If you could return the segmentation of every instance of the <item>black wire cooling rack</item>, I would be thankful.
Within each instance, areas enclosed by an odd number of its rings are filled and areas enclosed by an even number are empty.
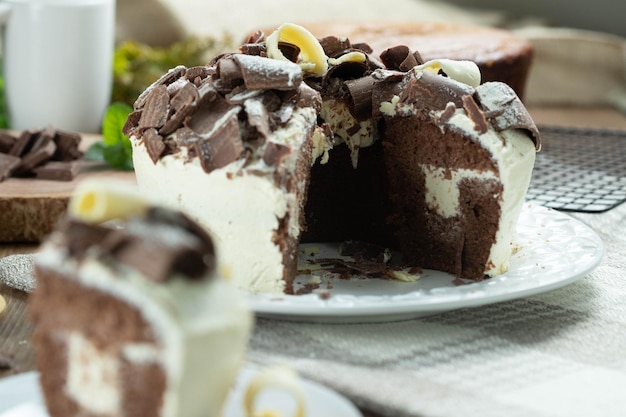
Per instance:
[[[626,131],[553,127],[549,126],[541,126],[542,148],[537,157],[527,197],[528,201],[562,211],[589,212],[604,212],[626,201]]]

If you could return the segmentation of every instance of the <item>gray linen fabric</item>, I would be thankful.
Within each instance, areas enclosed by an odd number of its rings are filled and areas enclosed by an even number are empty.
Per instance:
[[[317,381],[343,394],[360,406],[388,417],[515,417],[519,416],[552,417],[626,416],[626,395],[622,392],[626,386],[626,203],[606,213],[572,215],[596,231],[605,243],[606,253],[600,266],[580,281],[560,289],[534,296],[475,308],[462,309],[419,319],[377,324],[337,324],[299,323],[259,318],[250,343],[249,360],[260,365],[287,363],[307,378]],[[32,289],[32,255],[0,258],[0,282],[28,291]]]

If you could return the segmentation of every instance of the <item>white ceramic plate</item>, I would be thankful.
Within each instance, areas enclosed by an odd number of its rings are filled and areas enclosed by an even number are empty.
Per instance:
[[[472,307],[524,297],[552,290],[574,282],[586,275],[599,265],[604,252],[603,244],[599,236],[586,225],[568,215],[540,206],[525,204],[518,223],[514,243],[516,250],[511,259],[509,271],[502,275],[479,282],[457,285],[452,275],[426,269],[415,283],[375,279],[353,279],[323,278],[320,288],[325,289],[329,280],[333,288],[329,290],[330,297],[326,299],[315,293],[295,296],[289,295],[253,294],[250,298],[252,307],[258,316],[286,320],[325,322],[376,322],[409,319],[467,307]],[[328,244],[318,245],[321,250],[317,257],[339,257],[336,246]],[[306,282],[309,277],[300,277],[300,281]]]
[[[28,372],[0,380],[0,417],[48,417],[38,383],[38,372]],[[302,386],[306,401],[307,417],[327,417],[331,416],[344,417],[363,417],[355,406],[344,397],[329,389],[316,383],[302,379]],[[241,405],[244,392],[249,380],[255,375],[256,368],[248,365],[241,370],[236,383],[227,400],[223,415],[225,417],[244,417],[243,409]],[[273,410],[279,412],[279,416],[288,417],[293,415],[294,401],[280,390],[267,389],[257,398],[256,405],[258,410]]]

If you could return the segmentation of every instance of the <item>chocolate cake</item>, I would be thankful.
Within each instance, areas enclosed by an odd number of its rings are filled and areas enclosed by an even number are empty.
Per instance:
[[[503,82],[481,83],[479,67],[473,62],[444,59],[425,61],[421,54],[404,45],[385,50],[378,58],[367,44],[353,44],[344,37],[327,37],[319,41],[308,31],[296,25],[285,24],[267,38],[259,32],[241,47],[240,53],[220,56],[204,68],[175,68],[141,94],[124,131],[131,136],[136,174],[140,187],[171,206],[183,208],[215,235],[219,253],[231,261],[235,282],[251,291],[291,292],[299,240],[324,241],[363,240],[397,247],[412,266],[438,269],[475,281],[507,271],[511,241],[540,140],[536,128],[515,92]],[[183,90],[196,91],[189,100],[178,99]],[[225,124],[229,117],[238,121],[226,135]]]
[[[82,184],[70,203],[70,213],[44,243],[36,261],[37,288],[29,299],[29,312],[35,324],[33,339],[36,348],[41,387],[51,417],[94,416],[159,416],[164,417],[219,416],[225,399],[243,361],[252,319],[240,291],[217,274],[213,241],[203,228],[180,212],[150,205],[138,198],[136,190],[128,192],[113,184]]]
[[[355,43],[365,43],[371,47],[373,56],[378,56],[388,48],[402,45],[419,52],[424,61],[443,58],[457,60],[468,60],[476,63],[479,67],[484,82],[497,81],[507,83],[523,100],[526,82],[533,57],[533,44],[507,30],[477,25],[426,21],[406,23],[390,22],[344,22],[332,21],[307,24],[307,29],[320,39],[338,34]],[[264,33],[271,33],[275,28],[271,28]]]

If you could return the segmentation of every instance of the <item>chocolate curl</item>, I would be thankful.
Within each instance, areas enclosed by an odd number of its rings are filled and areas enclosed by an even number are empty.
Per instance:
[[[370,117],[372,112],[372,96],[375,83],[374,77],[368,76],[360,78],[346,81],[345,85],[350,95],[351,101],[351,106],[350,110],[352,115],[359,120],[364,120]]]
[[[386,68],[406,72],[410,70],[415,66],[423,64],[423,60],[421,56],[418,52],[411,52],[408,46],[402,45],[391,47],[381,53],[380,58]]]
[[[270,59],[249,55],[235,55],[234,58],[239,65],[246,87],[251,90],[258,89],[267,90],[271,89],[282,90],[295,90],[302,82],[303,78],[301,69],[297,64],[286,61],[282,61]]]
[[[463,107],[463,97],[469,95],[473,95],[475,90],[471,87],[448,78],[429,72],[421,72],[409,80],[400,96],[400,102],[405,103],[411,103],[420,108],[431,110],[444,110],[449,102],[453,102],[457,108]],[[408,77],[412,73],[407,73]]]
[[[535,145],[537,151],[541,150],[541,140],[539,131],[527,110],[517,95],[511,87],[506,84],[498,82],[487,82],[477,87],[475,95],[476,99],[496,130],[501,131],[512,129],[519,129],[526,130]]]

